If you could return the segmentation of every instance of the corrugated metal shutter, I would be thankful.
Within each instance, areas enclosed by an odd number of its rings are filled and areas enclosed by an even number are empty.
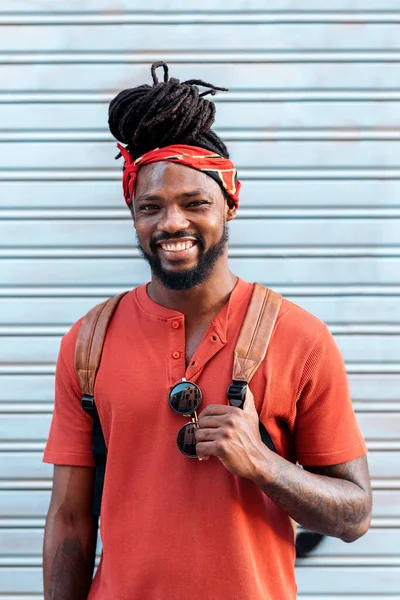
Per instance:
[[[120,192],[120,165],[114,166],[115,149],[107,130],[107,104],[117,90],[149,80],[149,65],[153,60],[166,59],[174,77],[199,77],[232,90],[218,97],[218,131],[229,144],[244,184],[240,214],[231,229],[232,270],[250,280],[262,280],[328,322],[345,356],[357,415],[369,444],[374,493],[374,517],[370,534],[351,545],[327,538],[314,555],[298,563],[299,596],[305,600],[400,597],[400,233],[400,133],[400,0],[269,0],[230,0],[228,9],[212,0],[197,2],[152,0],[150,13],[138,1],[108,0],[1,0],[0,15],[0,238],[1,242],[0,333],[0,598],[27,600],[40,597],[42,529],[49,499],[52,468],[39,462],[52,411],[54,364],[61,335],[77,317],[102,299],[147,279],[147,268],[131,247],[134,234]]]

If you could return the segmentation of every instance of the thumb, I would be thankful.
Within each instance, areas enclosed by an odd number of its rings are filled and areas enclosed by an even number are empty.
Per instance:
[[[249,386],[247,386],[247,390],[243,409],[245,411],[244,412],[256,414],[258,419],[258,414],[255,406],[254,397],[253,393],[251,391]]]

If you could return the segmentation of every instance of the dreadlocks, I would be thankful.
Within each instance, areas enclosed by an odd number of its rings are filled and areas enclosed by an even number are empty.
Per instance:
[[[153,86],[143,85],[120,92],[111,102],[109,108],[109,127],[112,134],[116,139],[125,144],[132,157],[136,158],[155,148],[175,144],[184,144],[198,146],[215,152],[226,158],[230,157],[225,145],[211,128],[215,118],[215,104],[203,98],[208,94],[215,95],[217,90],[224,91],[228,90],[199,80],[188,80],[182,83],[177,79],[168,77],[168,68],[165,62],[154,62],[151,68]],[[160,67],[164,69],[164,82],[159,81],[155,71]],[[197,86],[210,88],[201,94]]]

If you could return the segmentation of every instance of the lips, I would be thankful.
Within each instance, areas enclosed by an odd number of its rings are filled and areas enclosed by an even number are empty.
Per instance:
[[[197,244],[195,240],[191,239],[181,240],[173,240],[163,241],[158,243],[158,248],[161,253],[166,259],[174,261],[181,261],[189,258],[196,249]]]

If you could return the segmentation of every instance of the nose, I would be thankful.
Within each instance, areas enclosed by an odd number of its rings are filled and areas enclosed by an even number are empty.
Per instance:
[[[172,234],[178,231],[182,230],[187,229],[189,222],[185,216],[180,208],[176,206],[167,206],[162,212],[158,221],[157,226],[158,231],[166,232]]]

